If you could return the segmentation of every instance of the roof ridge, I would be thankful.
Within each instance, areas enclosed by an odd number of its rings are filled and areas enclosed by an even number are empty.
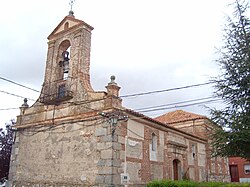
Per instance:
[[[174,110],[176,111],[169,112],[154,118],[156,120],[166,123],[174,123],[188,121],[198,119],[207,119],[209,118],[203,115],[197,114],[190,112],[189,112],[182,110]]]

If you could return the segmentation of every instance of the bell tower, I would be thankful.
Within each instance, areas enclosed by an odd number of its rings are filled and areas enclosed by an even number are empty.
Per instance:
[[[90,84],[90,77],[89,73],[90,61],[91,37],[91,32],[94,28],[83,21],[76,19],[73,14],[73,11],[71,10],[68,16],[65,17],[48,37],[48,48],[45,75],[44,81],[41,94],[39,101],[47,105],[53,104],[52,105],[61,103],[65,101],[72,100],[72,101],[79,100],[85,100],[87,92],[94,92]]]

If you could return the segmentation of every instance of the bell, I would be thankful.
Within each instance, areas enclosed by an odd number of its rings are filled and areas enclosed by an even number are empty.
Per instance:
[[[69,52],[68,51],[64,51],[62,54],[62,56],[64,60],[65,61],[69,61],[70,60],[69,57]]]
[[[68,73],[69,71],[69,61],[64,61],[63,64],[63,71],[64,73]]]

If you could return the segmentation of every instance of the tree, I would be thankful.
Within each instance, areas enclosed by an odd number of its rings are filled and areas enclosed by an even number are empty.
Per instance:
[[[246,17],[246,13],[249,7],[245,1],[237,0],[233,3],[234,7],[233,18],[228,17],[227,23],[225,27],[223,40],[224,42],[223,47],[219,51],[220,56],[217,61],[221,69],[221,75],[214,79],[215,83],[215,95],[223,100],[225,106],[222,110],[212,109],[211,112],[213,121],[221,127],[216,129],[212,137],[213,156],[238,156],[243,158],[250,159],[250,110],[249,106],[250,102],[250,20]]]
[[[0,181],[4,179],[4,178],[8,179],[9,168],[10,162],[11,153],[12,145],[14,141],[13,136],[14,134],[11,126],[15,124],[14,120],[11,120],[11,124],[6,124],[6,128],[5,130],[1,128],[0,129]]]

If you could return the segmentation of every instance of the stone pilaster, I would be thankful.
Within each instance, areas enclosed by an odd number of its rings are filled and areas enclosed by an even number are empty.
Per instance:
[[[9,182],[9,186],[13,186],[14,182],[17,180],[16,169],[17,171],[18,159],[19,143],[19,133],[17,132],[15,132],[14,136],[15,140],[14,138],[14,144],[12,145],[11,156],[10,162],[9,177],[8,175]]]

